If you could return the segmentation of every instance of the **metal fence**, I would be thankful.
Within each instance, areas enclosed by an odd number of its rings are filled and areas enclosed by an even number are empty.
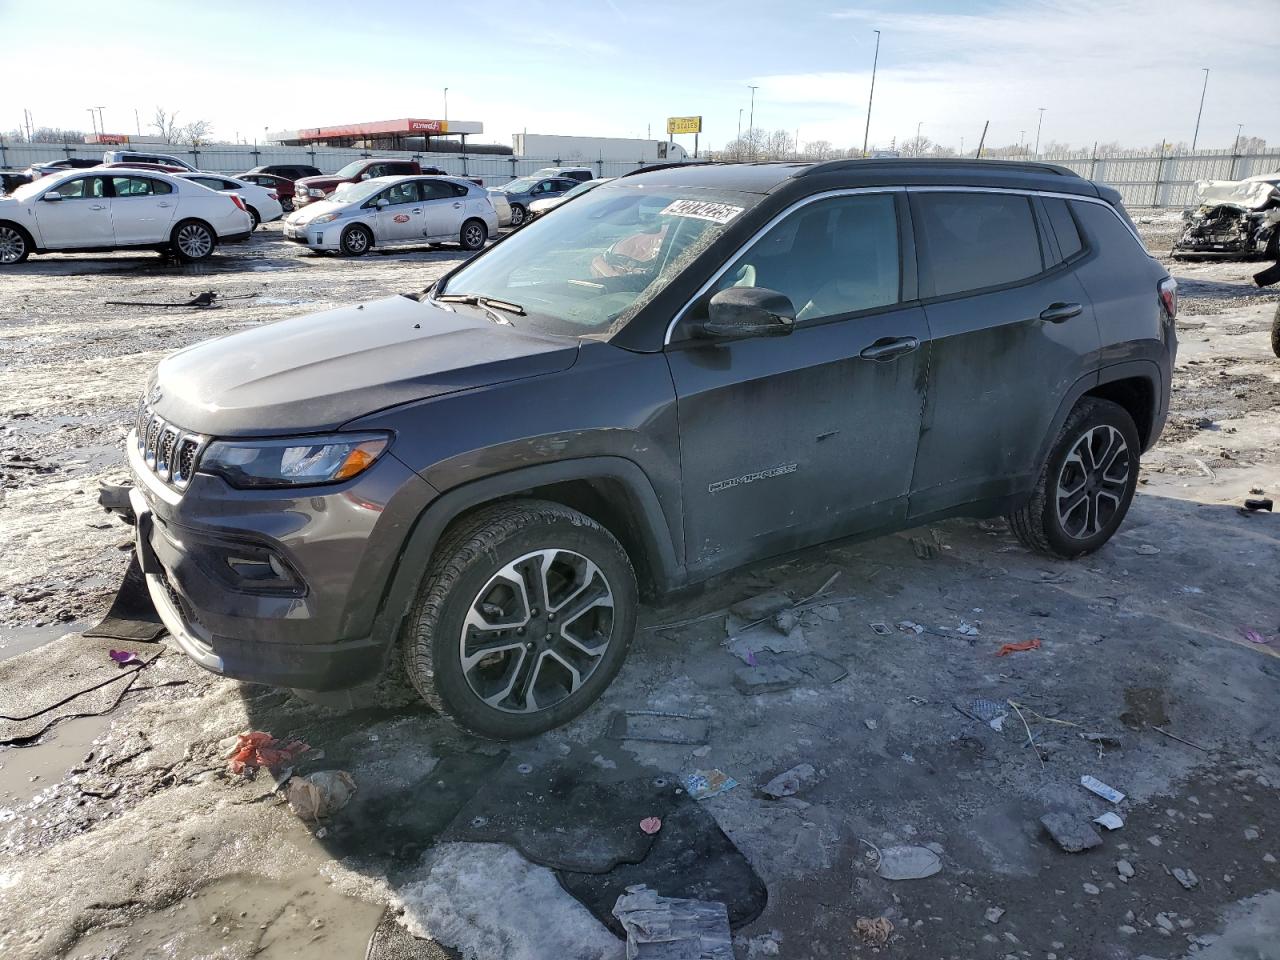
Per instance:
[[[639,159],[632,161],[582,161],[552,157],[530,158],[509,156],[377,151],[349,148],[212,145],[199,147],[148,145],[136,147],[138,152],[162,152],[185,159],[200,169],[231,174],[267,163],[305,163],[330,173],[355,159],[384,156],[412,159],[455,175],[479,178],[487,185],[497,185],[545,166],[590,166],[598,177],[618,176],[656,161]],[[1186,208],[1194,202],[1193,185],[1203,179],[1233,180],[1280,171],[1280,148],[1250,153],[1237,153],[1231,150],[1202,150],[1193,154],[1168,152],[1159,154],[1134,152],[1100,155],[1089,152],[1042,156],[1043,160],[1061,164],[1088,178],[1106,183],[1119,190],[1127,206]],[[23,168],[33,163],[72,157],[101,158],[103,149],[101,145],[12,143],[0,137],[0,168]]]

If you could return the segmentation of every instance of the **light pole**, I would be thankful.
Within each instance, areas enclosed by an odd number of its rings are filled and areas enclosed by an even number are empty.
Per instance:
[[[922,120],[917,125],[917,133],[915,139],[913,156],[919,156],[922,154],[921,137]]]
[[[873,59],[873,68],[871,80],[866,123],[864,130],[864,142],[862,152],[863,159],[867,156],[867,152],[869,133],[869,126],[874,95],[874,90],[876,74],[876,70],[878,65],[878,51],[881,31],[875,30],[876,37],[875,52]]]
[[[751,95],[748,128],[748,135],[751,136],[754,129],[754,103],[755,91],[759,88],[755,85],[748,85],[751,91]],[[754,160],[755,154],[755,145],[753,139],[752,150],[752,157]]]
[[[1204,79],[1197,117],[1195,131],[1193,135],[1192,152],[1194,153],[1196,147],[1203,109],[1208,80],[1210,71],[1209,68],[1202,68],[1204,75]]]
[[[1239,155],[1239,148],[1243,124],[1242,123],[1237,125],[1237,134],[1235,141],[1234,152]]]
[[[1036,133],[1035,152],[1036,159],[1038,160],[1040,156],[1040,140],[1041,128],[1043,120],[1043,115],[1046,108],[1042,107],[1038,108],[1039,114]]]
[[[736,159],[741,159],[742,150],[741,133],[741,123],[743,111],[743,108],[739,108],[737,131],[738,129],[736,144]]]
[[[103,106],[99,106],[95,108],[98,113],[98,125],[100,133],[105,133],[105,125],[102,114]]]
[[[98,132],[95,111],[93,107],[86,108],[91,117],[91,122],[95,136],[96,136]]]
[[[443,120],[447,126],[448,114],[448,92],[449,88],[447,86],[443,88]]]
[[[1020,130],[1019,155],[1025,159],[1025,130]]]

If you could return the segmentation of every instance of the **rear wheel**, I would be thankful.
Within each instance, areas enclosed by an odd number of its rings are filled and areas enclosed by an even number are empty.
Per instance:
[[[525,208],[518,204],[512,204],[510,208],[511,212],[510,220],[510,224],[513,228],[523,225],[526,220],[527,216]]]
[[[251,206],[247,206],[247,211],[251,218],[251,232],[256,230],[261,223],[261,218],[257,210]]]
[[[190,263],[204,260],[211,256],[216,245],[216,236],[211,228],[205,223],[195,220],[188,220],[180,223],[173,230],[171,244],[174,254],[183,262]]]
[[[19,264],[25,261],[30,254],[32,245],[30,240],[24,231],[17,227],[9,224],[0,224],[0,265],[6,266]]]
[[[1107,400],[1088,398],[1081,401],[1068,417],[1054,443],[1029,502],[1009,516],[1012,529],[1024,545],[1041,553],[1069,559],[1093,552],[1109,540],[1123,521],[1135,492],[1139,467],[1140,441],[1133,421],[1127,410]]]
[[[373,244],[373,236],[366,227],[356,224],[346,228],[342,234],[340,243],[342,252],[350,256],[361,256],[368,252]]]
[[[463,249],[470,251],[478,250],[483,247],[487,239],[487,227],[482,221],[473,219],[465,222],[460,230],[460,242]]]
[[[618,541],[595,521],[558,503],[517,499],[482,508],[443,536],[410,616],[403,648],[406,670],[417,691],[442,715],[482,736],[505,740],[532,736],[569,721],[595,701],[618,673],[636,627],[637,587],[631,563]]]
[[[1271,343],[1273,351],[1280,358],[1280,305],[1278,305],[1272,324],[1271,335]]]

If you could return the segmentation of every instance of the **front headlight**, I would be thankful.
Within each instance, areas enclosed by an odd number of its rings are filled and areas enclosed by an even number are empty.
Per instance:
[[[338,213],[328,213],[315,217],[309,221],[312,224],[322,224],[334,221],[340,216]]]
[[[326,484],[348,480],[364,472],[376,462],[389,446],[391,435],[386,433],[349,433],[323,436],[259,440],[231,440],[210,442],[201,459],[199,471],[220,476],[231,486],[244,489]]]

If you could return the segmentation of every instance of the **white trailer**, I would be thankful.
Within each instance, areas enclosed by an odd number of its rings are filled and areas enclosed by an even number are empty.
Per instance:
[[[673,162],[686,160],[690,157],[683,146],[664,140],[600,137],[584,137],[519,133],[513,135],[514,156],[552,162],[561,166],[598,161],[641,162]]]

